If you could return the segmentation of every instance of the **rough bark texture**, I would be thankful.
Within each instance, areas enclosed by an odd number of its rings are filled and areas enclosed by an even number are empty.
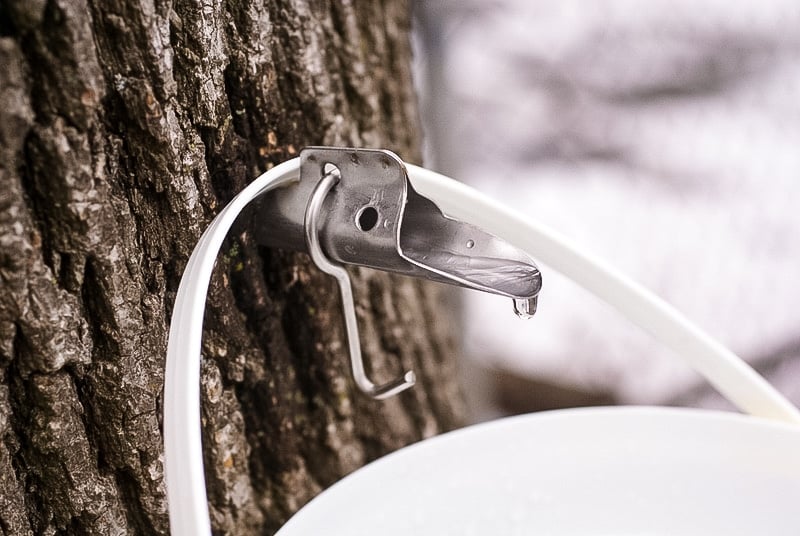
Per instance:
[[[410,79],[407,5],[398,0],[348,2],[96,0],[4,0],[0,7],[0,530],[5,534],[167,534],[168,529],[162,457],[161,400],[167,328],[177,286],[189,253],[207,223],[236,192],[265,168],[294,155],[306,144],[384,146],[416,161],[418,129]],[[452,374],[453,340],[447,315],[439,314],[446,290],[365,270],[354,272],[364,350],[377,378],[386,379],[409,367],[418,372],[420,386],[394,399],[378,404],[357,393],[349,379],[337,292],[331,279],[312,268],[306,256],[257,248],[244,232],[225,245],[209,295],[202,372],[204,443],[213,525],[220,534],[262,534],[274,531],[299,506],[343,475],[387,451],[455,426],[462,408]]]

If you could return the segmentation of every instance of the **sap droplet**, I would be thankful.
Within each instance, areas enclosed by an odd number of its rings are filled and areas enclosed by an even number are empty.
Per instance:
[[[534,298],[520,299],[513,299],[514,311],[517,316],[524,319],[529,319],[533,317],[537,309],[538,297],[532,297]]]

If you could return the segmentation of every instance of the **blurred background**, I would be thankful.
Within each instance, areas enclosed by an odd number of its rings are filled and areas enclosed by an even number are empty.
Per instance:
[[[753,365],[795,403],[800,404],[800,76],[800,3],[794,1],[730,2],[604,0],[593,2],[429,0],[416,5],[415,38],[417,82],[426,137],[426,165],[475,187],[563,233],[660,295]],[[733,409],[682,361],[612,309],[542,265],[544,286],[537,315],[530,321],[516,320],[510,301],[476,292],[464,293],[464,382],[475,420],[542,409],[599,404],[651,404]]]

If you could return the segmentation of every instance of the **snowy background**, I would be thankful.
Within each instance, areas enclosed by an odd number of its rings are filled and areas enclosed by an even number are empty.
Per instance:
[[[466,182],[557,229],[653,290],[754,365],[797,404],[800,399],[800,2],[664,1],[474,1],[434,0],[417,5],[416,46],[428,165]],[[502,413],[590,401],[727,407],[692,370],[635,326],[579,288],[542,265],[544,287],[535,319],[517,322],[508,301],[474,292],[465,293],[465,339],[467,391],[474,395],[477,419]],[[497,408],[501,388],[518,390],[510,407]],[[552,392],[555,400],[525,401],[526,391]]]

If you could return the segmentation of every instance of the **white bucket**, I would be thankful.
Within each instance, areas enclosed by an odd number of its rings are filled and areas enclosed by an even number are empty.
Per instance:
[[[672,408],[599,408],[558,411],[509,418],[468,428],[420,442],[389,455],[351,474],[306,505],[277,534],[281,536],[318,534],[358,536],[531,534],[540,535],[800,535],[800,428],[739,414]]]
[[[501,420],[427,440],[388,456],[354,473],[313,500],[280,530],[280,536],[331,534],[355,535],[582,534],[657,534],[800,535],[800,411],[746,364],[657,297],[551,231],[451,179],[415,166],[406,166],[417,191],[434,200],[447,215],[467,221],[522,249],[596,294],[673,349],[740,409],[761,418],[714,412],[654,408],[569,410]],[[216,257],[227,232],[242,209],[261,194],[296,180],[299,168],[297,158],[276,166],[254,181],[220,212],[198,242],[181,280],[170,326],[164,396],[165,464],[171,531],[178,536],[211,535],[203,467],[199,391],[202,324],[206,294]]]

